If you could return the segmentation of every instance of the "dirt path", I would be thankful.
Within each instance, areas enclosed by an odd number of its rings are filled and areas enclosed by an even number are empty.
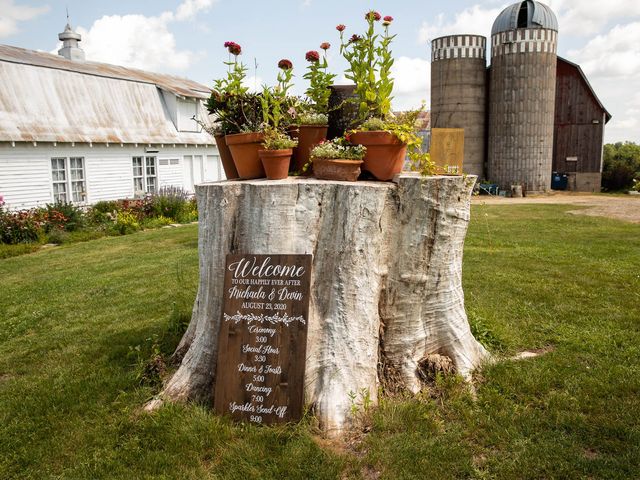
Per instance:
[[[568,213],[592,216],[600,216],[618,219],[635,223],[640,223],[640,195],[632,195],[622,196],[585,194],[561,192],[551,194],[521,198],[510,198],[491,196],[479,196],[473,197],[472,204],[502,205],[529,204],[568,204],[587,208],[569,211]]]

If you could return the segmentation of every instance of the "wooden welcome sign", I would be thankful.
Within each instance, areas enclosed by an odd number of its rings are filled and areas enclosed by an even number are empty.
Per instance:
[[[271,255],[227,254],[224,283],[224,298],[218,347],[214,408],[219,413],[229,415],[236,420],[265,424],[284,423],[298,420],[302,417],[304,385],[304,378],[312,255]]]

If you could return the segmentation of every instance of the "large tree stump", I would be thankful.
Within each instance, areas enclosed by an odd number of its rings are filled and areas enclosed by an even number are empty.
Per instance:
[[[313,254],[313,261],[305,378],[305,400],[313,409],[325,431],[335,435],[349,426],[352,401],[348,394],[367,392],[375,406],[380,384],[393,384],[417,392],[420,388],[418,362],[429,354],[448,356],[459,373],[466,376],[489,355],[472,336],[465,312],[461,278],[463,245],[469,219],[470,197],[475,177],[449,176],[427,177],[403,174],[394,183],[374,182],[328,182],[305,178],[291,178],[285,181],[229,181],[202,185],[196,188],[200,215],[199,234],[200,283],[191,322],[174,356],[182,363],[167,385],[159,398],[212,402],[215,385],[217,351],[223,296],[223,283],[226,255],[230,253],[274,254]]]

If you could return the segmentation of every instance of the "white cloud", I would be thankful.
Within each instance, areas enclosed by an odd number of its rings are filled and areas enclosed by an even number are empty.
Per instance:
[[[584,36],[592,35],[601,31],[607,24],[624,19],[631,19],[640,15],[640,2],[635,0],[548,0],[548,5],[557,13],[561,34]]]
[[[262,85],[265,83],[261,76],[248,76],[242,82],[243,86],[247,87],[250,92],[257,93],[262,91]]]
[[[640,75],[640,21],[624,25],[617,25],[605,34],[594,37],[582,48],[569,51],[567,56],[579,64],[589,77],[614,77],[620,80],[633,79]]]
[[[441,36],[457,34],[475,34],[487,36],[490,34],[491,27],[494,21],[503,8],[499,7],[486,9],[479,5],[474,5],[456,14],[453,20],[445,21],[445,16],[441,13],[436,16],[436,21],[432,23],[424,21],[419,31],[419,42],[423,44]]]
[[[49,11],[49,6],[34,7],[15,4],[13,0],[0,0],[0,38],[8,37],[18,32],[18,23],[21,22],[30,20]]]
[[[177,8],[175,12],[170,11],[164,12],[157,16],[146,16],[137,14],[125,15],[106,15],[95,21],[89,30],[78,26],[77,30],[82,36],[81,46],[85,51],[87,60],[96,61],[155,71],[184,71],[201,57],[200,53],[189,50],[181,50],[177,47],[175,35],[170,31],[171,23],[194,19],[198,13],[207,11],[217,0],[184,0]]]
[[[394,110],[405,110],[420,107],[423,100],[426,101],[430,98],[430,61],[422,58],[412,58],[404,56],[397,58],[392,68],[392,75],[395,80],[393,95],[394,95],[393,106]]]
[[[192,52],[187,50],[181,51],[177,49],[174,35],[168,30],[166,21],[160,17],[146,17],[142,15],[104,16],[95,22],[88,31],[79,26],[78,31],[82,36],[81,46],[85,51],[87,60],[91,60],[149,70],[168,68],[174,70],[184,70],[189,67],[196,55]]]
[[[200,12],[209,10],[213,4],[214,4],[215,0],[184,0],[178,7],[176,11],[175,16],[176,20],[181,21],[188,20],[193,18]]]

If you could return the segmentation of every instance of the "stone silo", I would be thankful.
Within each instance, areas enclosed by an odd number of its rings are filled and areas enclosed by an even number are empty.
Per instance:
[[[513,184],[522,184],[527,192],[542,192],[550,189],[552,165],[556,77],[558,24],[555,16],[549,7],[536,1],[527,0],[507,7],[497,18],[492,27],[489,109],[488,162],[488,178],[506,190]]]
[[[464,156],[463,171],[483,179],[486,147],[486,105],[487,85],[486,62],[486,38],[482,36],[461,34],[441,37],[432,40],[431,75],[431,128],[464,128]]]

